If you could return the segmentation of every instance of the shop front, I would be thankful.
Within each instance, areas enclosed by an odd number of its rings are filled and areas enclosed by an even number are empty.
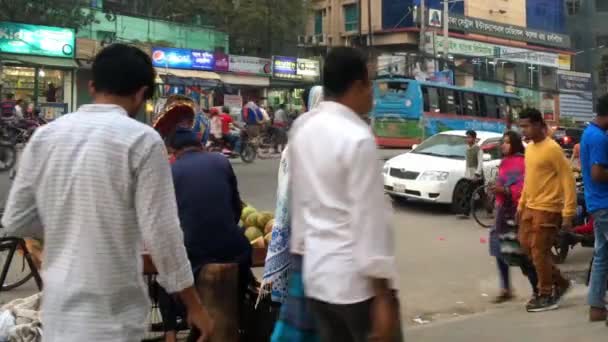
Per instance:
[[[217,98],[218,102],[225,104],[225,97],[229,95],[240,96],[244,102],[253,101],[260,101],[267,97],[267,90],[270,86],[271,68],[271,59],[261,58],[248,56],[230,55],[227,67],[227,72],[220,74],[223,87],[222,92]],[[216,65],[216,70],[223,71],[217,67]]]
[[[156,100],[154,106],[154,112],[157,113],[163,107],[167,97],[173,94],[180,94],[190,97],[202,108],[208,108],[214,105],[213,96],[215,91],[220,83],[221,78],[218,74],[214,72],[215,61],[214,54],[206,51],[185,49],[158,47],[152,48],[152,59],[158,75],[157,82],[158,88],[156,94]]]
[[[73,29],[3,22],[0,23],[0,94],[4,100],[10,93],[17,100],[22,100],[41,110],[41,114],[46,120],[51,120],[74,109],[74,71],[77,67],[74,57],[75,51],[75,34]]]
[[[274,56],[272,65],[273,69],[273,76],[268,94],[268,98],[270,106],[277,108],[280,105],[285,105],[288,110],[301,112],[303,108],[301,96],[302,92],[307,88],[319,83],[320,77],[320,62],[317,60],[280,56]]]

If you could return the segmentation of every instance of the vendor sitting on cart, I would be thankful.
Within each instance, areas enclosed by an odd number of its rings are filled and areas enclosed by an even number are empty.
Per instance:
[[[172,170],[179,216],[184,235],[184,241],[196,280],[198,271],[205,265],[212,263],[235,263],[239,265],[239,291],[243,295],[250,280],[251,254],[251,246],[238,226],[242,206],[235,174],[227,158],[220,154],[205,152],[192,129],[178,127],[167,142],[171,149],[175,151],[176,159],[172,166]],[[179,305],[174,298],[161,291],[163,297],[159,298],[166,334],[166,341],[175,341],[177,320]]]

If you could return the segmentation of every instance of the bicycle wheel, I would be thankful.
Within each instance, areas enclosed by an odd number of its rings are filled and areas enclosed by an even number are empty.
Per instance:
[[[473,217],[477,223],[481,226],[485,228],[490,228],[494,224],[495,220],[495,202],[494,204],[495,197],[493,192],[487,191],[487,186],[481,186],[475,189],[471,197],[471,212]]]
[[[0,285],[0,291],[8,291],[20,287],[31,279],[34,275],[23,252],[18,250],[16,242],[7,242],[5,243],[0,243],[0,265],[2,265],[0,271],[0,280],[4,279]]]

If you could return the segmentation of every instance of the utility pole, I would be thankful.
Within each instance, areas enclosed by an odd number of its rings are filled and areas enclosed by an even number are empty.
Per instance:
[[[358,44],[360,48],[362,45],[362,5],[361,1],[363,0],[358,0],[357,4],[358,8]]]
[[[444,0],[443,3],[443,40],[444,56],[443,56],[446,61],[448,60],[449,48],[449,4],[448,0]]]
[[[420,21],[420,28],[419,49],[422,55],[424,53],[425,41],[426,18],[425,15],[426,8],[425,4],[425,0],[420,0],[420,12],[418,16],[418,20]]]
[[[368,10],[368,48],[370,56],[371,56],[372,52],[371,51],[373,47],[373,39],[372,22],[371,1],[373,0],[367,0]]]

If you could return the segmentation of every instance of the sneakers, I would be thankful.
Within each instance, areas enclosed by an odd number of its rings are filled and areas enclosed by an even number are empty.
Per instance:
[[[572,284],[569,280],[566,285],[562,287],[555,287],[554,294],[555,302],[559,304],[559,303],[564,296],[572,287]]]
[[[555,310],[559,308],[558,302],[551,296],[546,295],[542,295],[532,299],[526,306],[526,310],[529,312],[542,312],[546,311]]]

